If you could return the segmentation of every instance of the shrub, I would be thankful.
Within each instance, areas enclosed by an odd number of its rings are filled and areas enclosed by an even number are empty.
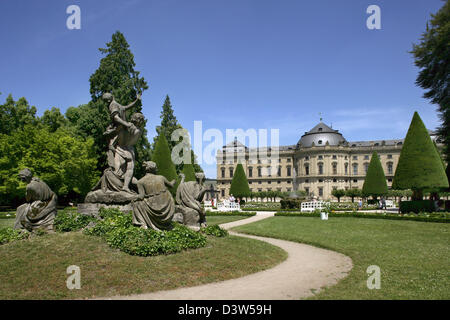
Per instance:
[[[30,234],[27,232],[11,228],[12,227],[9,227],[5,228],[1,228],[0,231],[0,245],[8,243],[13,241],[20,240],[28,238]]]
[[[214,212],[210,211],[206,211],[206,216],[252,216],[256,215],[256,212],[242,211],[218,211]],[[243,210],[245,210],[244,208]]]
[[[301,206],[302,201],[297,199],[286,199],[280,201],[281,209],[293,209],[300,208]]]
[[[80,214],[76,212],[59,211],[55,218],[54,226],[56,231],[60,232],[64,232],[77,231],[82,229],[86,227],[90,222],[97,221],[97,219],[91,216]]]
[[[414,201],[404,201],[400,202],[400,204],[399,208],[401,213],[407,213],[412,212],[416,213],[423,212],[433,212],[436,210],[435,206],[434,201],[430,200],[416,200]]]
[[[89,229],[85,229],[84,233],[88,235],[100,236],[112,247],[132,255],[145,256],[152,256],[179,252],[186,249],[202,247],[206,245],[206,238],[200,232],[196,232],[178,223],[173,223],[173,228],[168,231],[158,231],[151,229],[144,229],[132,225],[132,215],[123,213],[117,209],[102,209],[99,214],[102,219],[93,227]]]
[[[201,229],[201,232],[206,233],[204,234],[211,235],[217,237],[224,237],[228,235],[228,231],[224,229],[217,225],[211,225],[213,226],[208,226],[204,228]]]

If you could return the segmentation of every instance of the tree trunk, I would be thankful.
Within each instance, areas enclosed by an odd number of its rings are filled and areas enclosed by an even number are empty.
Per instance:
[[[423,200],[423,191],[421,190],[416,189],[412,191],[414,192],[413,193],[411,199],[414,201]]]

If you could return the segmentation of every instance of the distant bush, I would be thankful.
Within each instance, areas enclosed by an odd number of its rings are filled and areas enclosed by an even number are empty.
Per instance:
[[[285,199],[280,201],[281,209],[293,209],[300,208],[301,206],[302,201],[297,199]]]
[[[6,228],[1,228],[0,231],[0,245],[8,243],[13,241],[25,239],[29,237],[31,235],[27,232],[26,232],[8,227]]]
[[[228,231],[224,229],[223,229],[217,225],[211,225],[213,226],[208,226],[204,228],[201,228],[201,232],[205,233],[205,234],[217,237],[224,237],[228,235]]]
[[[102,219],[94,227],[83,230],[85,234],[99,236],[103,238],[111,247],[120,249],[120,250],[132,255],[145,256],[152,256],[179,252],[185,249],[202,247],[206,245],[206,237],[199,232],[196,232],[178,223],[173,223],[173,228],[168,231],[156,231],[152,229],[144,229],[133,226],[131,214],[125,214],[116,209],[102,209],[99,214]]]
[[[414,201],[404,201],[400,202],[399,208],[401,213],[407,213],[412,212],[416,213],[423,212],[432,212],[436,211],[434,201],[430,200],[416,200]]]
[[[242,209],[245,211],[216,211],[214,212],[210,211],[206,211],[206,216],[252,216],[256,215],[256,212],[250,212],[246,210]]]

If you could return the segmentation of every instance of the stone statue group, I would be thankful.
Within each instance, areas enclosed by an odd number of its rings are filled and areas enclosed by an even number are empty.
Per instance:
[[[181,174],[181,181],[177,189],[175,202],[169,189],[175,186],[176,180],[169,181],[163,176],[157,174],[157,166],[155,162],[147,161],[143,163],[146,172],[145,176],[138,180],[133,176],[135,165],[135,152],[134,147],[141,137],[145,119],[142,113],[133,113],[127,122],[126,111],[134,106],[141,98],[139,94],[135,101],[126,106],[120,105],[110,93],[106,93],[101,97],[108,104],[111,121],[104,134],[108,141],[107,161],[108,165],[99,181],[87,195],[84,202],[105,207],[113,207],[117,205],[128,205],[132,207],[133,225],[158,230],[168,230],[172,225],[172,220],[192,227],[200,227],[206,225],[205,213],[201,203],[207,190],[203,184],[205,176],[201,173],[196,173],[196,181],[185,182],[185,176]],[[22,181],[27,183],[26,192],[26,203],[18,207],[16,216],[15,229],[25,229],[31,232],[37,229],[48,231],[53,231],[54,220],[57,213],[57,196],[43,181],[34,177],[29,169],[25,169],[19,172],[19,177]]]

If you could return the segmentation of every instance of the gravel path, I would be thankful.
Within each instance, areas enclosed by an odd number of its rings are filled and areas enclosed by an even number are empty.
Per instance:
[[[288,252],[288,257],[285,261],[270,269],[252,274],[239,278],[192,287],[136,295],[108,297],[104,299],[173,300],[283,300],[306,298],[316,293],[323,287],[334,285],[341,279],[345,277],[352,268],[352,260],[345,255],[332,251],[294,242],[270,238],[247,235],[230,231],[230,234],[264,241],[279,247]],[[256,216],[224,224],[220,227],[228,229],[274,216],[274,212],[258,212]]]

